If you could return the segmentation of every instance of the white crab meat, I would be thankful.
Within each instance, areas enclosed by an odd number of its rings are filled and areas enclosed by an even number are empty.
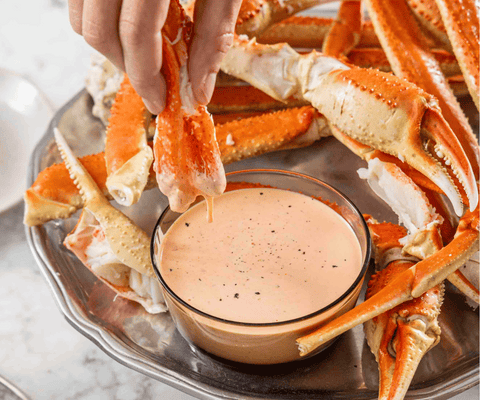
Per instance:
[[[98,277],[110,284],[115,291],[117,286],[121,289],[119,292],[122,296],[139,303],[150,313],[157,313],[166,311],[166,307],[161,290],[160,285],[155,276],[148,276],[137,271],[121,262],[115,255],[100,225],[88,210],[84,210],[77,226],[74,231],[67,236],[64,243],[66,247],[70,250]]]
[[[361,179],[366,179],[369,185],[376,195],[386,202],[399,217],[399,222],[405,226],[410,234],[401,240],[402,244],[408,246],[421,231],[430,231],[443,222],[443,218],[435,212],[424,192],[406,175],[403,173],[399,167],[391,163],[383,162],[375,158],[368,162],[368,168],[362,168],[357,171]],[[428,254],[414,254],[424,259]]]

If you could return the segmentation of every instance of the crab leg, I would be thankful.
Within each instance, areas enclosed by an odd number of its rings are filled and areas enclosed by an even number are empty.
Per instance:
[[[448,51],[453,52],[453,50],[440,14],[438,8],[435,4],[435,0],[406,0],[411,11],[425,36],[429,40],[431,40],[434,47],[447,49]]]
[[[401,159],[430,179],[445,193],[452,203],[458,216],[463,214],[463,209],[457,189],[464,190],[471,210],[476,208],[478,201],[478,193],[472,168],[458,140],[442,116],[433,98],[413,85],[397,77],[377,71],[349,67],[333,58],[314,52],[301,56],[286,44],[272,45],[263,45],[237,37],[232,47],[226,54],[221,67],[223,71],[246,81],[275,98],[284,100],[292,96],[307,100],[334,125],[345,134],[359,142]],[[454,186],[452,176],[457,176],[463,189]],[[435,154],[425,150],[429,147]]]
[[[147,142],[147,132],[151,116],[141,98],[132,87],[126,74],[118,92],[111,110],[111,115],[106,133],[105,156],[108,177],[106,183],[107,188],[115,200],[121,205],[130,206],[138,201],[147,183],[150,167],[153,161],[153,153]]]
[[[68,170],[84,201],[84,209],[78,225],[72,233],[65,240],[66,247],[72,250],[89,269],[116,291],[120,295],[139,302],[150,312],[160,312],[166,310],[161,292],[155,277],[150,258],[150,239],[148,235],[120,211],[113,207],[80,162],[76,158],[58,129],[54,129],[55,138],[62,157]]]
[[[31,226],[39,225],[51,220],[68,218],[79,209],[83,207],[83,200],[78,189],[71,178],[65,164],[55,164],[41,171],[32,185],[25,193],[24,198],[25,203],[24,224]],[[82,157],[81,163],[92,178],[101,188],[103,195],[108,196],[109,194],[105,184],[107,176],[106,170],[104,153]]]
[[[214,91],[210,102],[207,107],[210,113],[215,114],[222,113],[239,112],[277,110],[287,107],[297,107],[306,104],[298,99],[289,99],[287,104],[274,99],[263,92],[249,85],[233,85],[231,86],[217,86]]]
[[[288,43],[290,46],[300,48],[321,48],[325,38],[329,31],[331,26],[334,21],[332,18],[323,18],[307,16],[298,16],[294,15],[273,25],[263,32],[256,36],[258,42],[264,44]],[[371,27],[370,31],[373,35],[374,41],[368,44],[379,47],[379,43]]]
[[[288,43],[290,46],[300,48],[322,48],[325,37],[329,32],[334,19],[326,18],[307,16],[297,16],[295,15],[273,25],[265,31],[257,35],[258,42],[264,44]],[[365,21],[362,28],[361,35],[358,45],[359,48],[368,47],[379,47],[380,44],[370,21]]]
[[[357,48],[350,51],[347,58],[348,62],[362,68],[371,68],[378,69],[385,72],[390,72],[391,68],[384,51],[380,47],[376,48]],[[439,64],[442,72],[447,78],[460,74],[460,69],[454,55],[444,50],[433,49],[432,53]]]
[[[258,0],[244,0],[242,3],[236,25],[236,30],[237,34],[244,34],[250,36],[257,36],[266,29],[270,27],[276,22],[281,21],[298,12],[320,4],[331,2],[333,0],[284,0],[280,1]]]
[[[440,328],[437,320],[443,300],[444,290],[442,282],[428,291],[418,298],[406,302],[364,323],[365,335],[370,348],[377,360],[380,374],[379,399],[403,399],[406,393],[420,361],[425,354],[440,341]],[[388,223],[378,223],[369,217],[367,221],[375,247],[375,261],[380,271],[373,275],[368,284],[366,299],[372,296],[387,285],[396,275],[400,274],[416,263],[402,257],[400,252],[401,246],[399,240],[406,232],[399,227]]]
[[[367,321],[405,302],[418,297],[441,282],[449,275],[467,262],[472,255],[478,250],[479,222],[478,208],[473,212],[467,211],[460,221],[454,240],[439,251],[396,276],[382,289],[352,310],[320,328],[314,332],[297,340],[301,354],[305,355],[324,343],[354,327],[359,324]]]
[[[323,44],[322,51],[325,55],[327,55],[338,58],[346,57],[353,48],[357,46],[360,41],[363,22],[363,16],[361,8],[361,2],[357,0],[342,0],[338,13]]]
[[[479,16],[478,5],[472,0],[453,1],[437,0],[407,0],[411,9],[414,13],[422,26],[427,28],[433,38],[444,45],[443,47],[455,53],[466,81],[470,93],[478,109],[479,103],[478,99],[480,90],[479,85]]]
[[[330,131],[324,117],[320,116],[312,106],[306,106],[301,108],[284,110],[240,121],[232,121],[221,126],[221,132],[218,136],[218,141],[222,155],[222,162],[229,163],[239,160],[239,155],[243,158],[256,156],[273,151],[304,147],[309,145],[323,137],[330,135]],[[263,138],[261,143],[259,137]],[[275,125],[275,129],[270,128]]]
[[[223,164],[270,152],[289,148],[302,147],[330,134],[325,118],[317,113],[312,107],[302,107],[289,109],[278,112],[217,125],[216,131]],[[40,225],[54,219],[67,218],[85,205],[79,191],[70,176],[64,163],[53,165],[40,172],[32,186],[24,194],[25,206],[24,223],[28,226]],[[80,162],[106,197],[112,199],[106,187],[107,178],[104,152],[94,155],[90,155],[80,158]],[[157,187],[155,174],[151,168],[145,190]],[[282,123],[277,126],[279,118]]]
[[[268,44],[272,44],[285,42],[293,47],[304,48],[321,48],[323,44],[324,40],[330,29],[333,19],[311,16],[299,16],[295,15],[273,25],[263,32],[256,36],[259,43]],[[425,0],[419,1],[407,0],[412,11],[416,16],[424,33],[431,31],[435,33],[429,35],[433,40],[428,41],[428,45],[432,48],[440,48],[448,50],[449,52],[453,51],[449,41],[439,13],[432,15],[432,10],[425,9]],[[365,21],[361,33],[360,41],[357,46],[361,48],[377,47],[381,46],[375,33],[371,21]]]
[[[463,74],[470,93],[478,109],[480,109],[479,100],[480,89],[479,76],[479,16],[478,3],[472,0],[464,0],[459,2],[440,0],[435,0],[440,12],[451,43]]]
[[[207,198],[220,195],[224,191],[226,183],[225,173],[221,162],[219,149],[215,139],[215,129],[211,118],[205,107],[196,105],[188,78],[187,69],[187,46],[189,42],[189,31],[192,26],[179,2],[171,0],[167,20],[168,24],[163,33],[163,58],[162,71],[167,84],[167,94],[165,110],[157,116],[157,127],[154,140],[155,169],[160,190],[168,197],[172,210],[179,212],[184,212],[199,194]]]
[[[443,75],[437,62],[431,53],[419,28],[407,5],[405,0],[366,0],[366,4],[378,37],[386,53],[395,74],[414,83],[437,98],[443,115],[460,142],[472,166],[476,179],[478,179],[479,163],[479,154],[478,143],[468,122]]]

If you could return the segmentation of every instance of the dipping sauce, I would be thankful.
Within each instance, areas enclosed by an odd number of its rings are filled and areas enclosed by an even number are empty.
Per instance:
[[[358,277],[363,265],[363,256],[357,237],[347,222],[331,208],[317,199],[291,191],[269,188],[252,188],[228,192],[215,199],[214,218],[213,223],[206,223],[205,218],[206,209],[205,202],[196,205],[179,217],[163,237],[159,251],[160,272],[166,283],[177,296],[193,307],[212,316],[232,321],[247,323],[272,323],[291,320],[311,314],[329,305],[345,293]]]

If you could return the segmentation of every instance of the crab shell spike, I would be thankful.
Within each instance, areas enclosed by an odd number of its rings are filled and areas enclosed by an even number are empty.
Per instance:
[[[284,101],[292,96],[307,100],[334,125],[342,132],[361,143],[397,157],[426,176],[442,189],[452,203],[457,214],[462,216],[463,208],[459,192],[445,167],[424,149],[426,139],[432,139],[441,150],[445,162],[461,182],[469,201],[470,209],[474,209],[478,203],[478,193],[472,168],[458,140],[442,116],[433,98],[418,87],[390,74],[365,69],[351,68],[334,58],[324,56],[314,51],[302,57],[286,44],[272,45],[263,45],[237,37],[221,63],[222,71],[248,82],[275,98]]]
[[[154,274],[149,252],[150,242],[148,235],[126,216],[110,204],[86,170],[79,162],[66,142],[63,136],[56,127],[54,131],[56,142],[66,166],[72,178],[79,189],[85,202],[84,208],[93,214],[102,227],[109,244],[116,257],[124,264],[133,269],[148,276],[153,276]]]

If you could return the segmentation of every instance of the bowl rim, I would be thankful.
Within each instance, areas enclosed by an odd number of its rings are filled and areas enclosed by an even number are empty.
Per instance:
[[[283,321],[262,323],[258,323],[235,321],[230,320],[211,315],[192,306],[179,297],[168,285],[163,278],[156,263],[154,251],[156,234],[161,222],[166,214],[170,209],[169,205],[163,210],[154,227],[150,243],[150,256],[154,271],[163,288],[179,303],[191,311],[204,317],[224,324],[247,327],[273,327],[290,325],[316,317],[332,308],[350,295],[365,277],[371,259],[372,251],[372,244],[370,232],[367,224],[361,212],[351,200],[340,191],[329,184],[321,180],[306,174],[290,171],[278,169],[247,169],[226,173],[227,181],[229,176],[245,173],[271,173],[281,175],[287,175],[309,180],[328,188],[344,199],[360,217],[360,220],[366,234],[366,249],[364,262],[357,277],[350,287],[338,298],[328,305],[314,312],[301,317]]]

